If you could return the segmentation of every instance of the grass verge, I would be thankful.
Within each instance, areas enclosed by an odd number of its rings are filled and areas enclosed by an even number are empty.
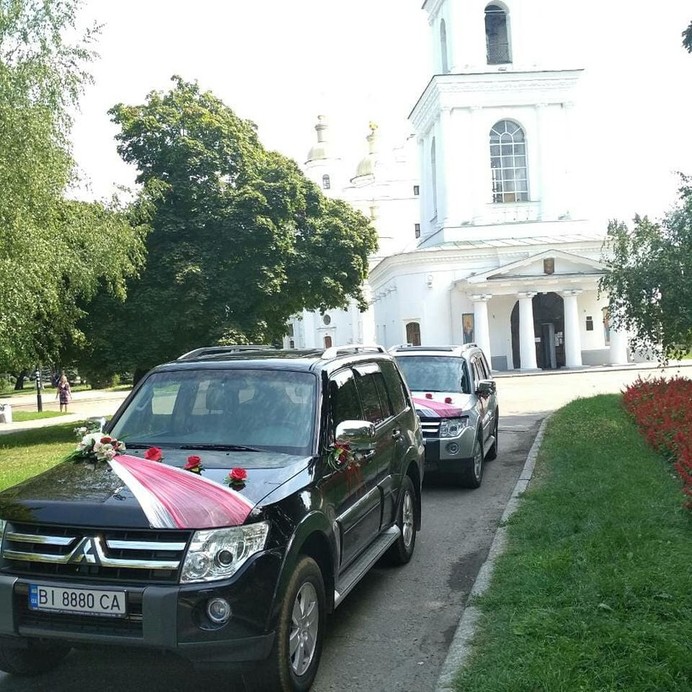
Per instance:
[[[547,426],[533,480],[517,512],[509,519],[507,549],[496,563],[490,588],[474,602],[482,612],[471,658],[455,679],[456,690],[468,692],[607,691],[648,692],[654,690],[679,691],[692,689],[692,593],[689,568],[692,563],[691,516],[681,506],[681,486],[670,465],[647,447],[622,407],[619,395],[605,395],[573,402],[556,413]]]
[[[0,435],[0,491],[46,470],[57,463],[74,449],[77,441],[74,433],[75,423],[58,424],[46,427]]]
[[[49,410],[40,412],[36,411],[26,411],[14,410],[12,417],[14,422],[23,422],[33,420],[57,417],[63,416],[68,414],[57,411],[51,411]]]

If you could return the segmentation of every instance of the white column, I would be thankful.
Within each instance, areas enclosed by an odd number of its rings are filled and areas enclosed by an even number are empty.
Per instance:
[[[628,363],[627,345],[628,341],[626,332],[614,330],[611,325],[610,334],[610,365],[622,365]]]
[[[436,143],[436,152],[439,173],[437,182],[438,194],[438,218],[444,226],[457,225],[458,214],[454,208],[454,200],[458,195],[452,194],[456,181],[453,168],[455,158],[458,154],[454,141],[452,122],[452,112],[450,108],[444,108],[440,114],[440,122],[439,137]]]
[[[562,292],[564,303],[564,337],[566,368],[576,368],[582,366],[581,346],[580,329],[577,297],[581,292],[581,290],[571,290]]]
[[[491,363],[490,337],[489,332],[488,309],[487,303],[491,296],[487,295],[473,295],[472,298],[474,305],[474,337],[476,342],[485,353],[489,366]]]
[[[532,303],[532,299],[536,294],[535,292],[519,293],[519,318],[521,370],[533,370],[537,369],[533,308]]]

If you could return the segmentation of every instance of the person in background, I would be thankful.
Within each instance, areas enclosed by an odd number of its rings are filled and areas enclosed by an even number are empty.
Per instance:
[[[71,399],[71,387],[65,374],[62,374],[57,385],[57,389],[56,398],[59,398],[60,412],[67,412],[68,403]]]

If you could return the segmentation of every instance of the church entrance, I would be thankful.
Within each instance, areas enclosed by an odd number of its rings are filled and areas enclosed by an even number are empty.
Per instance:
[[[537,365],[538,369],[556,369],[565,366],[564,331],[564,302],[562,297],[555,292],[537,294],[532,300]],[[519,304],[517,300],[511,314],[512,354],[515,368],[521,368],[519,328]]]

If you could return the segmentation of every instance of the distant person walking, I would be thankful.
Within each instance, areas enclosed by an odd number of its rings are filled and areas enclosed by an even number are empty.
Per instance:
[[[62,374],[58,382],[57,389],[56,398],[59,398],[60,412],[67,412],[68,403],[71,401],[71,387],[65,374]]]

